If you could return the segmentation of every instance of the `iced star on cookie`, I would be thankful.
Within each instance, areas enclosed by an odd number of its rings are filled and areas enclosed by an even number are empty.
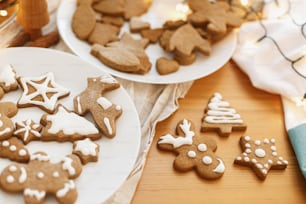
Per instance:
[[[95,162],[98,160],[99,146],[98,144],[92,141],[88,138],[85,138],[87,139],[75,141],[73,145],[73,153],[79,156],[80,160],[81,160],[82,164],[86,164],[89,162]]]
[[[54,74],[50,72],[44,75],[36,77],[21,77],[17,79],[23,91],[23,93],[18,102],[18,107],[22,108],[24,107],[37,106],[42,109],[49,113],[54,112],[58,99],[62,98],[70,94],[69,90],[59,85],[55,81]]]
[[[269,139],[265,138],[263,141],[257,140],[252,141],[250,136],[244,136],[240,138],[240,145],[244,152],[241,155],[237,156],[234,162],[235,164],[247,166],[251,167],[258,177],[263,180],[265,179],[270,169],[274,169],[281,170],[286,168],[288,164],[288,161],[283,159],[282,157],[277,154],[275,143],[275,139]]]

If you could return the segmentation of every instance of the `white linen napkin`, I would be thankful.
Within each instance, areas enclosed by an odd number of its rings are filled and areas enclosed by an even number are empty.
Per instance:
[[[292,145],[299,163],[300,168],[306,180],[306,98],[303,102],[306,91],[306,14],[306,0],[273,0],[265,2],[263,14],[264,20],[246,23],[241,26],[238,35],[238,44],[233,59],[239,66],[249,77],[253,85],[258,88],[273,93],[280,94],[283,102],[284,115],[286,128]]]

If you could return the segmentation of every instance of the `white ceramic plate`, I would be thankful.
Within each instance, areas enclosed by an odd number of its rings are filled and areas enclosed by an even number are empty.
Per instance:
[[[119,105],[123,108],[123,113],[117,121],[117,134],[113,139],[109,139],[104,136],[100,140],[96,141],[100,145],[99,162],[91,162],[84,166],[82,174],[75,180],[79,194],[77,202],[79,204],[89,203],[94,204],[102,203],[114,193],[126,179],[132,169],[139,151],[140,139],[140,124],[136,110],[131,99],[123,87],[107,93],[104,96],[114,103]],[[69,109],[73,111],[73,97],[85,89],[87,85],[87,78],[99,76],[106,73],[101,70],[73,55],[58,51],[48,49],[34,48],[9,48],[5,49],[0,49],[0,67],[8,63],[13,65],[18,76],[32,77],[36,76],[40,76],[48,72],[53,72],[57,83],[71,91],[70,96],[59,100],[58,103],[62,104]],[[62,143],[56,142],[50,142],[32,141],[27,146],[31,153],[41,150],[47,152],[51,157],[53,161],[57,161],[61,159],[72,152],[72,142],[66,142]],[[35,122],[39,122],[41,115],[46,113],[39,109],[34,107],[32,108],[20,108],[16,116],[13,117],[13,121],[22,121],[28,118],[32,118]],[[0,203],[23,203],[23,198],[21,193],[11,194],[0,192]],[[20,88],[16,91],[6,93],[4,97],[1,101],[17,101],[21,94]],[[7,159],[0,158],[0,171],[11,162]],[[46,203],[54,203],[55,199],[50,196]]]
[[[169,84],[190,81],[209,75],[219,69],[229,60],[233,53],[236,46],[236,36],[235,31],[231,33],[218,43],[214,44],[211,55],[209,57],[198,54],[196,62],[188,66],[181,66],[177,72],[166,75],[159,75],[155,68],[155,62],[159,57],[169,55],[162,50],[159,45],[150,45],[146,50],[146,52],[150,58],[152,65],[151,71],[144,75],[131,74],[117,71],[102,64],[100,61],[90,54],[90,45],[85,42],[78,39],[74,34],[71,28],[71,22],[72,16],[76,7],[76,0],[63,0],[58,10],[57,21],[59,31],[62,38],[71,50],[82,58],[96,65],[103,70],[115,76],[126,79],[139,82],[157,84]],[[146,14],[141,17],[144,21],[150,22],[152,28],[161,27],[166,20],[172,19],[176,19],[180,16],[175,10],[177,4],[182,2],[182,0],[154,0],[147,14]],[[126,24],[122,32],[128,30],[127,22]]]

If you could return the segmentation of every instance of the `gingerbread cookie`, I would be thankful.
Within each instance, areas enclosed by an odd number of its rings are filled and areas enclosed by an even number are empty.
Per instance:
[[[3,140],[7,139],[11,137],[14,131],[14,124],[12,120],[10,118],[16,115],[18,111],[18,109],[15,103],[11,102],[0,102],[0,141]]]
[[[141,30],[145,30],[150,28],[150,23],[143,21],[141,18],[137,17],[132,17],[129,22],[130,31],[133,33],[137,33],[141,31]]]
[[[29,161],[30,157],[29,153],[27,149],[17,138],[13,137],[10,138],[6,140],[0,141],[0,157],[9,159],[13,161],[25,163]]]
[[[139,74],[145,74],[150,70],[152,65],[149,58],[145,52],[144,48],[148,45],[149,41],[148,39],[144,39],[136,40],[133,37],[126,33],[124,33],[120,41],[109,43],[106,46],[94,45],[91,50],[91,54],[96,57],[102,62],[106,65],[120,71],[125,72],[131,72]]]
[[[75,34],[78,38],[82,40],[86,40],[92,32],[94,30],[96,23],[96,15],[94,11],[91,6],[93,0],[89,0],[85,1],[79,1],[79,2],[76,9],[73,14],[72,21],[72,29]]]
[[[15,70],[14,70],[12,65],[8,64],[4,65],[5,66],[0,67],[0,98],[2,98],[4,94],[5,93],[9,92],[9,91],[18,89],[18,84],[17,82]]]
[[[265,138],[263,141],[259,140],[251,140],[251,136],[244,136],[240,138],[240,145],[243,151],[242,155],[237,156],[234,162],[236,164],[251,167],[260,180],[264,180],[266,177],[270,169],[282,170],[286,168],[288,164],[288,161],[283,159],[283,157],[279,156],[276,150],[275,139],[269,139]]]
[[[186,172],[191,170],[195,170],[200,177],[206,179],[216,179],[220,178],[223,174],[225,170],[224,162],[218,157],[214,153],[217,148],[216,142],[210,138],[205,137],[201,137],[195,134],[194,130],[195,130],[194,126],[190,120],[184,119],[177,124],[176,130],[177,136],[175,136],[168,134],[161,136],[157,144],[159,149],[164,150],[176,152],[177,156],[173,164],[174,169],[179,171]]]
[[[98,161],[98,156],[100,148],[99,144],[96,143],[92,141],[88,138],[87,138],[83,140],[75,141],[73,144],[73,153],[77,155],[80,159],[83,165],[87,164],[89,162],[94,162]]]
[[[22,140],[24,144],[28,144],[31,141],[35,140],[39,140],[41,139],[41,135],[40,131],[42,130],[43,126],[38,123],[36,123],[32,120],[31,119],[27,119],[27,120],[20,122],[16,122],[15,125],[16,126],[15,128],[14,135]]]
[[[158,72],[160,75],[164,75],[169,74],[175,72],[179,69],[179,65],[177,61],[165,58],[166,57],[163,57],[159,58],[156,62],[156,68]]]
[[[106,15],[113,16],[123,16],[125,10],[124,5],[125,7],[125,1],[123,0],[101,0],[103,1],[98,1],[98,2],[93,4],[93,9],[96,11]]]
[[[53,195],[60,204],[74,203],[77,198],[77,194],[76,186],[73,180],[81,174],[82,169],[82,165],[79,159],[76,155],[70,155],[65,157],[61,162],[55,163],[51,163],[47,154],[43,152],[37,152],[31,156],[31,161],[27,164],[10,164],[3,170],[0,176],[0,183],[3,190],[8,192],[15,193],[23,192],[25,203],[27,204],[31,204],[35,203],[40,204],[44,203],[44,201],[47,195]]]
[[[190,56],[194,51],[198,51],[204,54],[205,55],[209,55],[211,51],[211,47],[209,42],[201,37],[199,34],[191,24],[187,24],[178,28],[171,36],[169,40],[169,50],[178,52],[181,55],[186,56]]]
[[[44,114],[41,118],[41,122],[45,127],[41,134],[41,140],[46,141],[57,141],[61,142],[68,141],[73,141],[82,139],[86,138],[90,138],[96,140],[101,138],[99,131],[94,124],[89,121],[84,117],[80,116],[74,112],[67,110],[63,105],[58,105],[54,114]]]
[[[210,99],[206,109],[205,110],[204,116],[202,119],[201,131],[203,132],[210,131],[217,131],[220,136],[229,136],[232,131],[242,131],[246,130],[247,127],[241,117],[236,111],[235,109],[230,107],[230,104],[226,101],[224,101],[222,95],[219,93],[215,93],[211,99]]]
[[[86,113],[90,112],[95,122],[103,134],[109,138],[113,138],[116,134],[116,123],[115,125],[116,120],[122,113],[122,108],[118,105],[114,104],[102,95],[106,92],[119,88],[120,84],[116,80],[110,76],[106,75],[103,75],[99,77],[89,78],[87,80],[87,88],[82,92],[78,95],[74,97],[74,108],[75,112],[81,115],[85,115]]]
[[[124,15],[125,19],[130,19],[135,16],[141,16],[142,14],[146,13],[149,8],[151,4],[152,0],[125,0],[124,9]]]
[[[216,34],[225,33],[228,31],[228,27],[237,27],[241,25],[242,21],[240,17],[230,10],[230,7],[228,3],[224,1],[219,1],[213,2],[209,0],[189,0],[187,1],[189,8],[193,11],[188,17],[188,21],[195,25],[200,26],[206,26],[207,30],[213,33],[218,33]]]
[[[59,85],[55,81],[54,74],[50,72],[44,75],[36,77],[18,77],[18,81],[23,91],[22,95],[18,101],[17,106],[20,108],[31,107],[36,106],[40,108],[49,113],[54,112],[58,99],[68,96],[71,92],[69,90]]]
[[[118,39],[118,35],[120,30],[118,27],[108,24],[100,23],[96,23],[96,25],[94,29],[90,35],[88,39],[88,42],[92,44],[97,44],[104,45],[110,42],[117,41]]]
[[[148,39],[150,43],[154,43],[158,42],[159,39],[164,31],[162,28],[157,28],[153,29],[149,29],[141,30],[140,33],[142,37]]]

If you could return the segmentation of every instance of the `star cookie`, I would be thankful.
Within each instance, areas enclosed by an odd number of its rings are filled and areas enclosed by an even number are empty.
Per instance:
[[[58,99],[62,98],[70,94],[69,90],[59,85],[55,81],[54,74],[50,72],[44,75],[36,77],[21,77],[17,79],[23,91],[22,95],[18,101],[17,105],[21,108],[27,107],[36,106],[49,113],[54,112]]]
[[[244,152],[240,155],[236,157],[234,163],[240,165],[247,166],[251,167],[256,174],[261,180],[265,179],[270,169],[274,169],[281,170],[286,168],[288,164],[288,161],[283,159],[282,157],[277,154],[275,143],[275,139],[267,139],[267,138],[262,141],[258,140],[251,140],[251,136],[244,136],[240,138],[240,145]]]
[[[40,140],[41,136],[40,130],[41,131],[43,127],[39,124],[30,119],[28,119],[26,120],[21,122],[17,122],[15,123],[16,129],[13,134],[22,140],[24,144],[28,144],[30,141],[35,140]]]
[[[88,138],[85,138],[87,139],[75,141],[73,144],[73,154],[74,154],[78,155],[83,165],[87,164],[89,162],[94,162],[98,161],[98,156],[99,150],[100,148],[98,144],[92,141]]]

